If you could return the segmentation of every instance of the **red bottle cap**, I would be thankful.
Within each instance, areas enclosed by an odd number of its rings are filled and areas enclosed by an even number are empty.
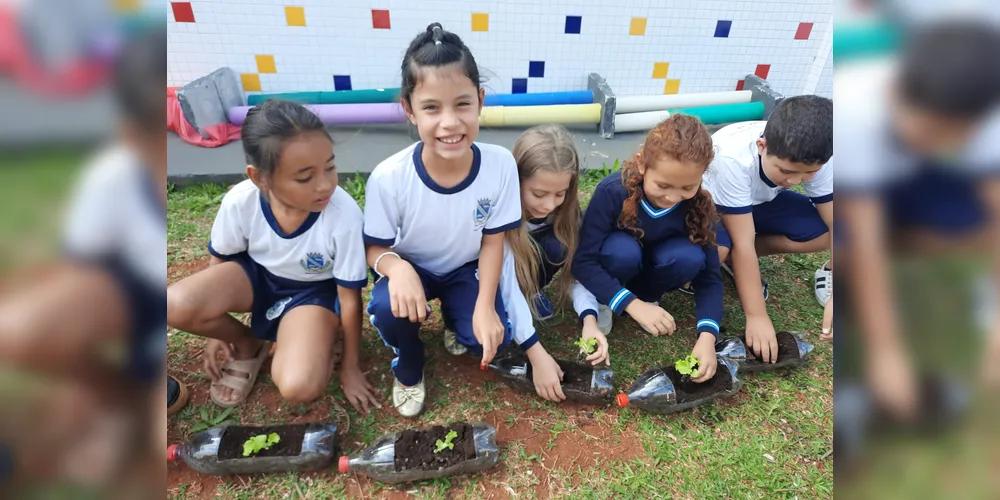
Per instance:
[[[349,456],[341,456],[339,459],[338,469],[340,473],[344,473],[348,472],[349,468]]]
[[[616,401],[619,407],[627,407],[629,404],[629,398],[627,394],[621,393],[616,396]]]
[[[480,370],[483,371],[487,371],[488,369],[488,365],[486,364],[481,364],[480,366]]]
[[[178,445],[175,444],[173,445],[168,446],[167,451],[167,461],[175,461],[177,457],[177,451]]]

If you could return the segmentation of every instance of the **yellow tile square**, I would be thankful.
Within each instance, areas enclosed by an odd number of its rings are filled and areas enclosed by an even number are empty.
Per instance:
[[[489,13],[472,13],[472,31],[477,32],[487,32],[489,25]]]
[[[643,36],[645,33],[647,22],[647,18],[633,17],[631,21],[629,34],[635,36]]]
[[[255,55],[257,65],[258,73],[276,73],[276,68],[274,59],[274,55]]]
[[[286,21],[288,26],[306,26],[304,7],[298,6],[286,6],[285,9]]]
[[[253,91],[261,91],[261,85],[259,75],[254,73],[244,73],[240,75],[242,84],[244,91],[250,92]]]
[[[679,90],[680,80],[678,79],[667,79],[665,85],[664,90],[664,94],[677,94]]]
[[[666,78],[668,73],[669,63],[665,62],[656,62],[654,66],[652,78]]]
[[[112,0],[113,8],[117,13],[133,13],[139,11],[141,7],[139,0]]]

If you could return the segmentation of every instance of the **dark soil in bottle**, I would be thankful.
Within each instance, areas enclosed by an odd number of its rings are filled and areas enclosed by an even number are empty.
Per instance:
[[[557,363],[563,371],[564,375],[562,382],[562,387],[564,392],[571,390],[586,394],[590,392],[592,388],[593,378],[593,369],[584,365],[583,367],[580,364],[557,360]],[[529,364],[528,376],[528,380],[533,380],[533,375]]]
[[[778,346],[778,357],[775,362],[784,361],[790,359],[797,359],[800,357],[798,347],[795,336],[791,333],[787,332],[777,332],[776,339]],[[757,357],[752,348],[747,345],[747,359],[745,364],[752,365],[757,365],[762,364],[761,359]],[[746,339],[744,334],[737,337],[746,344]]]
[[[231,426],[227,428],[222,437],[219,445],[218,458],[222,460],[261,457],[298,456],[301,452],[302,442],[309,424],[301,424],[259,427],[245,426]],[[278,434],[280,441],[267,449],[259,451],[249,457],[243,457],[243,451],[244,443],[250,438],[261,434],[269,435],[273,432]]]
[[[701,399],[727,391],[732,388],[732,378],[729,372],[725,367],[721,365],[712,379],[702,383],[695,383],[689,377],[678,373],[673,366],[664,367],[663,370],[672,381],[676,392],[677,403],[679,404]]]
[[[476,458],[476,453],[473,427],[466,424],[455,424],[447,426],[435,426],[421,430],[407,430],[402,432],[396,440],[394,448],[394,457],[395,467],[397,472],[416,469],[423,470],[435,470],[447,467]],[[456,431],[458,436],[451,442],[455,445],[453,449],[446,448],[438,453],[434,453],[437,440],[444,441],[447,433],[452,430]]]

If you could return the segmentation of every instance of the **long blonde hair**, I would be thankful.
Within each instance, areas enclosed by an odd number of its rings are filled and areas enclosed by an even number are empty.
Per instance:
[[[577,246],[581,213],[578,197],[580,162],[571,134],[562,126],[550,124],[533,127],[524,132],[514,144],[513,153],[519,170],[519,178],[522,183],[540,171],[555,173],[570,173],[571,180],[562,204],[556,208],[550,216],[554,216],[553,228],[555,237],[567,249],[564,261],[552,263],[562,267],[561,275],[557,281],[558,302],[563,302],[568,296],[573,280],[571,265]],[[538,278],[544,256],[542,250],[530,236],[526,226],[522,224],[520,228],[507,232],[505,237],[513,253],[518,284],[533,312],[537,313],[532,299],[539,291]],[[530,218],[522,202],[522,221]]]

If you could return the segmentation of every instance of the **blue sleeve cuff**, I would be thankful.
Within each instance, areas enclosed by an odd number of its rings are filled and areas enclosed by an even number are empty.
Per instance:
[[[579,314],[579,321],[582,323],[587,316],[594,316],[596,319],[598,315],[596,311],[592,309],[588,309],[586,310],[585,310]]]
[[[636,298],[634,294],[625,288],[621,288],[611,299],[608,304],[608,307],[612,309],[620,317],[629,303]]]
[[[367,278],[365,279],[353,281],[346,280],[342,280],[338,278],[335,278],[337,285],[347,288],[354,289],[361,289],[365,287],[368,282]]]
[[[219,259],[228,260],[235,256],[237,254],[223,254],[215,250],[212,245],[210,240],[207,247],[209,254]]]
[[[719,323],[711,319],[703,319],[697,322],[697,326],[699,334],[703,332],[707,332],[711,333],[717,337],[720,332],[720,328]]]
[[[527,351],[532,346],[539,342],[539,338],[537,333],[538,332],[534,333],[527,339],[523,342],[518,345],[523,351]]]
[[[826,203],[833,201],[834,197],[833,193],[818,197],[810,197],[810,199],[814,205],[818,205]]]
[[[505,232],[509,230],[515,229],[521,226],[523,220],[519,219],[515,221],[496,228],[483,228],[483,234],[496,234]]]
[[[392,247],[395,243],[395,237],[387,239],[383,238],[379,238],[363,233],[363,239],[364,243],[374,245],[388,247]]]
[[[716,204],[717,210],[721,213],[734,215],[751,213],[753,209],[753,206],[729,207]]]

